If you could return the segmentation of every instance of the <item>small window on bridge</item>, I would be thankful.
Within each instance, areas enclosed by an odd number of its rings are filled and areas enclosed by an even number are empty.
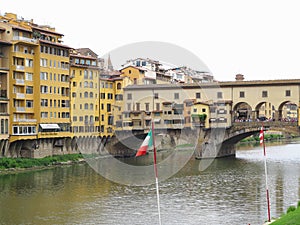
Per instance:
[[[240,91],[240,98],[244,98],[245,96],[245,92],[244,91]]]
[[[262,97],[268,97],[268,92],[266,91],[262,91]]]
[[[222,98],[223,97],[223,93],[221,92],[217,92],[217,98]]]
[[[291,96],[291,91],[290,90],[286,90],[286,95],[284,96],[288,97]]]

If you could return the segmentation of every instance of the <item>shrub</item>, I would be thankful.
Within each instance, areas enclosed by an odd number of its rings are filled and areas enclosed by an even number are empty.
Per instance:
[[[296,207],[295,206],[291,206],[287,209],[287,213],[291,212],[296,210]]]

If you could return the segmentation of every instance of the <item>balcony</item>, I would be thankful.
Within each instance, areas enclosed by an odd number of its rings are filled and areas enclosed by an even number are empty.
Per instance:
[[[37,40],[35,39],[25,37],[19,36],[14,36],[13,39],[15,41],[23,41],[24,42],[37,44]]]
[[[16,93],[16,98],[19,99],[25,99],[25,94],[23,93]]]
[[[16,112],[25,112],[25,107],[16,107]]]
[[[20,85],[24,85],[25,83],[24,79],[16,79],[16,84]]]
[[[21,118],[17,119],[19,118],[15,118],[14,117],[13,122],[26,122],[31,123],[35,123],[38,121],[35,119],[25,119]]]
[[[25,66],[19,65],[15,65],[15,70],[20,71],[24,71],[25,70]]]

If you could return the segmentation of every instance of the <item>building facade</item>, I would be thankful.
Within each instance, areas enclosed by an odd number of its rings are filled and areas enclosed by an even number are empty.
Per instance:
[[[99,97],[100,87],[99,83],[100,75],[100,68],[98,64],[98,55],[89,49],[73,49],[70,55],[70,75],[71,97],[70,111],[71,115],[71,126],[72,134],[77,137],[84,136],[98,136],[100,130],[99,115],[100,111],[99,106]]]

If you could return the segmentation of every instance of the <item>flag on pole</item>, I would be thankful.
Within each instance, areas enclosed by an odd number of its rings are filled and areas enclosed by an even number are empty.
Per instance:
[[[259,134],[260,144],[262,145],[264,141],[264,133],[263,128],[262,126]]]
[[[264,159],[265,175],[266,191],[267,199],[268,215],[268,222],[272,221],[271,220],[270,211],[270,200],[268,186],[267,169],[267,163],[266,150],[264,140],[264,128],[262,125],[259,135],[260,143],[263,147],[264,155]]]
[[[136,154],[136,157],[141,156],[146,154],[147,152],[148,147],[151,147],[153,145],[152,130],[152,128],[148,133],[142,144],[138,150]]]

